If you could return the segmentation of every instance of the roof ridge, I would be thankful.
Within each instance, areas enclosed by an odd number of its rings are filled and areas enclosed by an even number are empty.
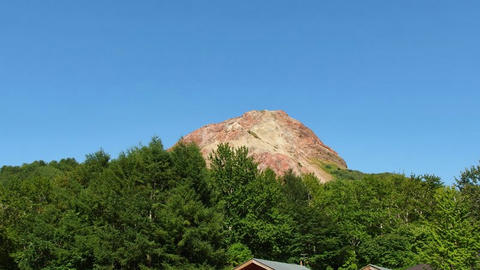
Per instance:
[[[296,268],[291,270],[293,270],[297,269],[302,270],[306,270],[310,269],[305,266],[292,263],[289,263],[274,261],[264,259],[254,258],[252,259],[271,268],[276,269],[276,266],[287,267],[294,267]],[[279,270],[283,270],[283,267],[282,269],[278,269]]]
[[[374,267],[380,270],[391,270],[391,269],[379,266],[373,264],[369,264],[369,265]]]

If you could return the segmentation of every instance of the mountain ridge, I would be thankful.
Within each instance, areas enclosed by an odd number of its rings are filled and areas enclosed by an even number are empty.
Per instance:
[[[207,124],[183,137],[181,141],[188,143],[194,143],[198,145],[204,157],[208,162],[208,156],[220,143],[228,143],[234,147],[247,146],[250,154],[259,165],[259,169],[271,168],[276,173],[280,175],[291,169],[294,173],[301,174],[313,173],[322,183],[332,179],[331,175],[319,165],[326,163],[331,163],[341,168],[347,168],[346,162],[330,147],[326,145],[316,136],[314,132],[299,121],[291,117],[284,110],[254,110],[245,113],[238,117],[231,118],[218,123]]]

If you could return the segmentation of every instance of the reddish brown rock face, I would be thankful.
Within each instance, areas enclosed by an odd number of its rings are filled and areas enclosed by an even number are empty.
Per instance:
[[[308,128],[300,122],[290,117],[283,111],[250,111],[239,117],[230,119],[220,123],[207,125],[187,135],[182,139],[186,142],[195,142],[200,148],[206,160],[211,151],[216,149],[217,145],[221,143],[227,143],[235,147],[244,146],[248,147],[250,153],[259,164],[259,169],[270,168],[280,175],[291,169],[298,174],[313,173],[323,182],[330,180],[331,176],[318,166],[318,161],[332,163],[342,168],[346,168],[346,163],[336,152],[321,142],[317,136]]]

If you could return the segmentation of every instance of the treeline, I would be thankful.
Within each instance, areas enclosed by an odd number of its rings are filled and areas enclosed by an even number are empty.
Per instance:
[[[418,263],[429,263],[437,269],[480,269],[480,165],[466,170],[458,177],[456,188],[444,186],[438,177],[430,175],[408,177],[396,174],[365,174],[325,164],[324,168],[337,179],[322,185],[313,175],[298,176],[291,173],[278,177],[271,170],[259,171],[245,148],[235,149],[222,144],[210,155],[210,170],[196,145],[179,144],[167,152],[157,137],[147,145],[134,148],[113,159],[102,151],[89,155],[81,164],[72,159],[49,162],[38,161],[20,166],[4,166],[0,171],[0,268],[9,269],[229,269],[253,257],[290,262],[304,261],[313,269],[358,269],[369,263],[400,270]]]

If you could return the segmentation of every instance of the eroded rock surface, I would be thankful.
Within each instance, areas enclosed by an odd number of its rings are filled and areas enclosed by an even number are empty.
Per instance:
[[[259,164],[259,169],[270,168],[280,175],[291,169],[297,174],[308,173],[313,173],[323,182],[330,180],[331,176],[320,168],[319,162],[332,163],[341,168],[346,168],[346,163],[336,152],[326,145],[308,128],[300,122],[290,117],[283,111],[252,111],[245,113],[241,116],[219,123],[207,125],[187,135],[182,139],[186,142],[195,142],[200,148],[204,156],[208,161],[208,155],[221,143],[227,143],[235,147],[244,146],[248,147],[250,153]]]

